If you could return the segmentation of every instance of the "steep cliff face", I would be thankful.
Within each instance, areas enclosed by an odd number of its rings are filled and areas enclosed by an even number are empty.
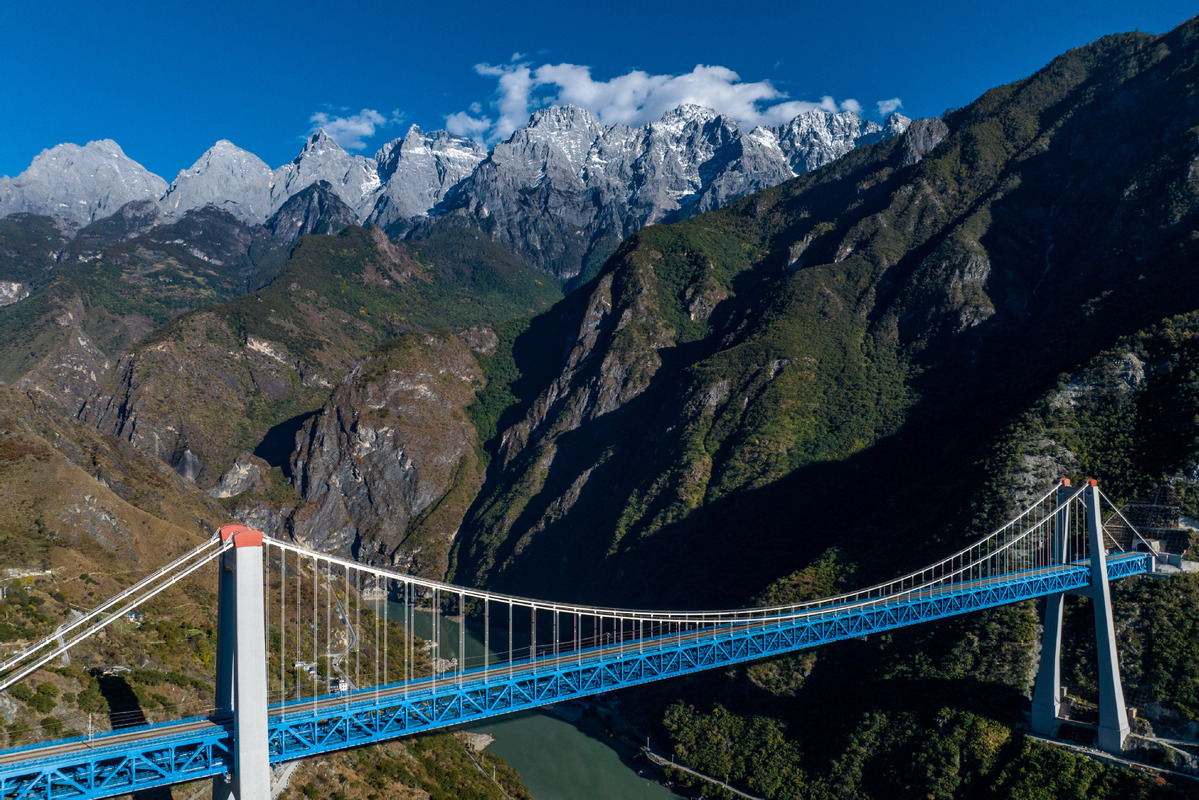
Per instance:
[[[398,224],[401,233],[411,227],[413,219],[425,216],[474,171],[478,164],[487,157],[487,150],[472,140],[452,135],[445,131],[426,132],[413,124],[402,139],[393,141],[380,150],[375,157],[384,187],[369,220],[389,231]]]
[[[457,336],[441,333],[404,335],[356,366],[334,391],[332,397],[301,431],[291,465],[294,484],[307,505],[289,521],[295,539],[325,551],[349,554],[362,561],[394,565],[419,574],[444,575],[448,567],[448,555],[464,510],[482,482],[476,435],[465,411],[485,382],[469,346]]]
[[[357,222],[357,216],[335,193],[331,184],[325,181],[319,181],[289,198],[267,221],[265,226],[275,240],[292,245],[304,236],[316,234],[338,235]]]

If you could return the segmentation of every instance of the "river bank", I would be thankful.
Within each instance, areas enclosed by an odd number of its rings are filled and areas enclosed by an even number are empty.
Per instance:
[[[487,748],[505,760],[521,774],[522,780],[538,800],[607,800],[614,797],[630,800],[684,800],[670,787],[664,772],[646,758],[613,704],[606,702],[573,702],[554,705],[545,710],[516,714],[467,727],[468,732],[492,735],[495,741]]]

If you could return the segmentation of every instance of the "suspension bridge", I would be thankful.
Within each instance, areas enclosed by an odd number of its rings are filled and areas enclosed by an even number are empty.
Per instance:
[[[1119,753],[1129,729],[1118,669],[1109,581],[1153,572],[1164,557],[1137,532],[1091,481],[1076,488],[1065,479],[999,529],[955,554],[896,579],[850,593],[795,604],[721,611],[649,611],[552,603],[427,580],[313,551],[238,525],[226,525],[210,540],[0,664],[0,691],[25,680],[178,582],[196,580],[217,565],[218,627],[214,708],[199,716],[107,730],[0,751],[0,800],[97,798],[212,777],[215,798],[269,798],[271,765],[690,673],[1036,598],[1047,597],[1040,666],[1033,693],[1032,730],[1049,735],[1059,723],[1062,610],[1066,592],[1093,598],[1100,693],[1099,747]]]

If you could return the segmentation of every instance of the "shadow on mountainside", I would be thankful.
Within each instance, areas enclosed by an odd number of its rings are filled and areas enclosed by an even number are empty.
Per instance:
[[[99,675],[97,679],[99,689],[109,706],[110,725],[114,730],[134,726],[144,725],[148,722],[138,699],[132,688],[125,678],[119,675]],[[171,788],[165,786],[134,792],[131,796],[137,800],[172,800]]]

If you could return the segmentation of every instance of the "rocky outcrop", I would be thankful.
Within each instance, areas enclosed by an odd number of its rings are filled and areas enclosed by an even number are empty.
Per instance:
[[[266,223],[266,227],[275,240],[290,244],[296,242],[300,237],[313,234],[327,234],[336,235],[358,222],[355,213],[337,195],[327,181],[322,180],[309,186],[289,199]]]
[[[445,575],[448,554],[465,509],[481,484],[475,431],[464,411],[483,384],[483,376],[466,342],[445,333],[406,335],[360,364],[341,382],[324,408],[305,427],[291,465],[295,486],[307,504],[291,521],[292,535],[299,541],[323,551],[351,554],[362,561],[391,564],[422,574]]]
[[[0,281],[0,307],[13,304],[29,296],[29,288],[27,284],[11,281]]]
[[[906,129],[902,135],[897,153],[897,164],[902,167],[909,166],[920,161],[939,144],[943,141],[948,134],[949,130],[945,122],[937,118],[914,120]]]
[[[218,485],[209,490],[210,495],[219,499],[223,499],[237,496],[252,490],[260,490],[266,487],[266,476],[269,466],[263,459],[255,457],[251,454],[243,452],[235,460],[233,464],[221,477]]]
[[[487,150],[472,140],[439,131],[427,133],[414,124],[402,139],[395,140],[382,148],[375,156],[380,178],[385,184],[369,220],[385,229],[399,222],[408,228],[414,218],[422,217],[434,208],[486,158]]]

